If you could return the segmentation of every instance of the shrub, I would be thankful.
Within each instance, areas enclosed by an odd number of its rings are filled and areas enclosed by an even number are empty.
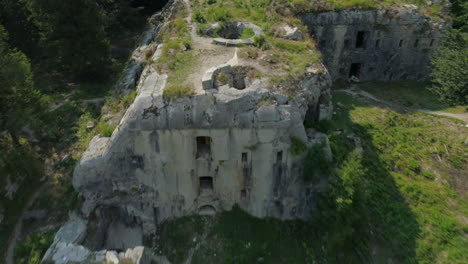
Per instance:
[[[308,151],[307,156],[305,160],[304,165],[303,177],[306,182],[310,182],[314,180],[318,176],[325,174],[329,172],[331,168],[331,163],[327,158],[324,152],[324,143],[315,145]]]
[[[240,39],[247,39],[252,37],[256,35],[255,34],[254,31],[250,28],[244,28],[240,37]]]
[[[106,137],[111,137],[113,132],[115,128],[116,127],[108,124],[109,123],[103,122],[98,125],[98,130],[101,135],[101,136]]]
[[[41,263],[41,259],[43,255],[52,243],[54,239],[56,231],[51,231],[46,233],[36,233],[28,236],[20,243],[16,249],[15,254],[15,263],[22,264],[37,264]]]
[[[295,156],[299,155],[307,151],[307,145],[300,139],[296,137],[291,137],[291,145],[289,149],[290,153],[294,155]]]
[[[258,35],[254,37],[254,41],[253,45],[258,48],[263,48],[265,46],[266,40],[265,36],[263,35]]]
[[[432,69],[431,73],[432,81],[435,85],[429,89],[440,97],[441,100],[451,105],[464,105],[468,104],[468,60],[466,59],[468,56],[468,33],[462,32],[463,31],[452,30],[444,43],[438,50],[436,55],[432,58]]]
[[[188,97],[192,96],[196,93],[195,92],[193,87],[188,85],[174,85],[167,87],[163,92],[163,98],[171,100],[183,97]]]
[[[223,7],[219,7],[210,10],[210,15],[214,21],[223,22],[227,22],[232,18],[232,14],[230,13],[229,9]]]
[[[199,23],[203,24],[207,22],[205,18],[200,10],[195,10],[193,16],[194,20]]]
[[[423,170],[422,173],[423,176],[428,179],[434,180],[435,178],[435,176],[430,172],[426,170]]]
[[[136,97],[137,93],[137,91],[136,90],[132,91],[129,95],[127,95],[122,98],[122,103],[124,107],[125,108],[129,107],[134,101]]]

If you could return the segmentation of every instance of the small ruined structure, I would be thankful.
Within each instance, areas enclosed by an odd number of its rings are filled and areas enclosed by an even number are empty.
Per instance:
[[[334,80],[339,79],[348,80],[352,75],[362,80],[380,80],[384,81],[405,80],[427,80],[429,76],[430,57],[440,42],[448,25],[444,22],[438,22],[418,14],[416,6],[406,5],[405,9],[396,9],[361,11],[328,12],[315,14],[307,14],[302,17],[303,22],[309,27],[310,32],[317,41],[319,49],[323,54],[324,62]]]

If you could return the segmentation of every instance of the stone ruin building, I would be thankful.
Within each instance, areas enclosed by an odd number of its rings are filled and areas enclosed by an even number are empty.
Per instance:
[[[429,79],[429,72],[430,58],[438,45],[441,41],[443,34],[447,29],[447,23],[432,20],[417,13],[415,6],[407,5],[405,9],[397,10],[392,9],[382,10],[360,11],[327,12],[316,14],[307,14],[302,17],[303,22],[308,26],[312,35],[317,42],[320,50],[323,54],[324,62],[331,75],[333,80],[340,79],[346,80],[353,75],[363,81],[370,80],[392,81],[401,80],[412,80],[421,81]]]
[[[304,129],[304,120],[308,118],[319,120],[332,119],[331,80],[346,79],[353,75],[363,80],[422,80],[428,78],[428,61],[433,51],[441,41],[444,25],[424,17],[411,10],[395,11],[377,11],[330,12],[304,15],[302,19],[317,42],[325,65],[317,65],[307,70],[292,96],[272,87],[268,80],[253,73],[265,71],[258,65],[244,62],[238,58],[235,46],[239,43],[250,45],[253,39],[214,38],[213,43],[223,44],[227,52],[235,52],[234,56],[217,65],[200,65],[207,68],[196,80],[196,95],[169,101],[162,96],[167,83],[167,77],[148,65],[143,69],[136,88],[138,95],[110,138],[97,136],[93,139],[74,172],[73,186],[85,199],[82,213],[87,216],[94,213],[98,216],[98,231],[95,236],[96,248],[124,250],[141,244],[143,234],[154,233],[159,223],[169,219],[196,214],[211,215],[238,205],[247,212],[258,217],[273,217],[281,219],[309,219],[316,204],[314,198],[319,189],[318,184],[303,182],[302,166],[306,153],[295,155],[290,152],[292,141],[299,140],[309,147],[324,143],[324,153],[331,159],[331,152],[326,135]],[[86,252],[86,258],[94,254],[96,261],[111,253],[104,251],[92,253],[78,244],[81,236],[77,235],[62,245],[57,238],[45,258],[58,259],[65,250]],[[250,23],[235,23],[233,28],[251,27],[258,34],[263,34],[261,29]],[[161,52],[161,45],[155,45],[153,61],[157,62]],[[140,76],[136,68],[144,68],[140,65],[131,68],[131,76]],[[143,253],[137,248],[129,253],[141,257]],[[133,233],[124,239],[117,237],[128,233]],[[165,11],[171,12],[171,3]]]

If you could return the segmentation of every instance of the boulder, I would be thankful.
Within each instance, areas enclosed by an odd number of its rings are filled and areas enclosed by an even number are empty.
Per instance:
[[[80,263],[86,260],[91,254],[91,252],[87,249],[82,246],[75,245],[66,243],[65,242],[61,242],[56,245],[56,251],[52,258],[55,264],[79,263]]]
[[[33,211],[28,211],[24,213],[23,219],[26,220],[37,220],[44,219],[47,215],[46,211],[44,210],[31,210]]]
[[[280,29],[281,36],[284,38],[299,41],[304,40],[304,38],[301,31],[296,27],[292,27],[288,25],[283,25]]]

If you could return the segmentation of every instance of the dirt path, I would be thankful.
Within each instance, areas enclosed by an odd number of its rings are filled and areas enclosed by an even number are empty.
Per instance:
[[[369,93],[359,89],[355,86],[350,89],[342,89],[337,91],[346,93],[355,96],[363,97],[376,102],[387,106],[391,108],[401,109],[403,110],[417,112],[426,113],[441,116],[453,118],[460,120],[468,124],[468,113],[457,114],[455,113],[451,113],[440,111],[436,111],[425,109],[416,109],[407,107],[387,101],[378,98]]]
[[[21,215],[18,219],[18,220],[10,237],[8,242],[8,246],[5,257],[5,264],[14,264],[14,255],[16,247],[22,232],[24,214],[32,205],[46,186],[46,183],[43,183],[28,199],[28,200],[22,211]]]

